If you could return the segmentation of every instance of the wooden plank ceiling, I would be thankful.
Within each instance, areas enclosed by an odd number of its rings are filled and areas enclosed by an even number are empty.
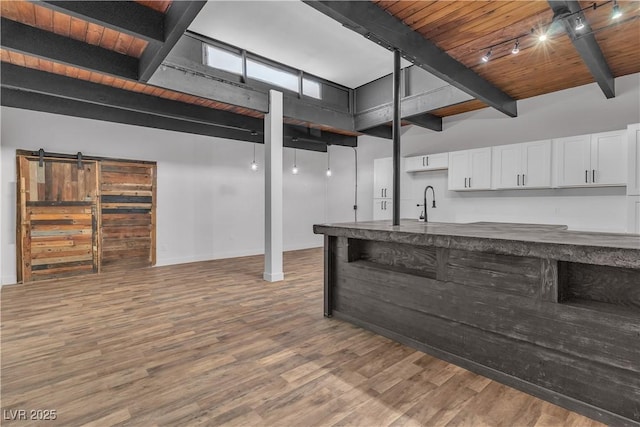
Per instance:
[[[593,78],[565,31],[555,31],[544,44],[529,32],[533,29],[537,31],[547,28],[552,21],[553,13],[547,1],[395,1],[372,0],[379,6],[448,53],[452,57],[471,69],[515,99],[523,99],[594,82]],[[623,16],[616,21],[611,20],[612,2],[599,1],[595,10],[591,1],[582,1],[581,6],[586,9],[584,14],[615,78],[640,71],[640,1],[618,1]],[[487,107],[477,99],[467,102],[433,111],[431,113],[442,117]],[[519,54],[511,54],[515,41],[503,42],[522,35]],[[489,61],[485,63],[480,58],[495,44]]]
[[[537,38],[528,34],[533,29],[546,28],[552,21],[553,13],[547,1],[395,1],[373,0],[379,6],[443,49],[451,56],[515,99],[523,99],[594,82],[593,77],[564,31],[558,31],[545,43],[538,42]],[[0,1],[0,15],[5,18],[139,59],[149,43],[145,40],[73,17],[24,0]],[[640,2],[620,0],[619,5],[624,14],[614,26],[611,20],[611,3],[599,2],[596,10],[591,2],[582,1],[581,6],[587,8],[584,13],[615,77],[640,72],[640,8]],[[254,117],[262,117],[263,113],[138,82],[114,77],[1,49],[1,60],[12,64],[90,81],[118,88]],[[473,100],[432,111],[435,116],[445,117],[487,107],[482,101]],[[165,14],[171,6],[172,0],[139,0],[140,4]],[[287,118],[286,123],[305,126],[348,135],[355,133]],[[518,55],[510,54],[514,41],[502,42],[522,35]],[[493,45],[491,60],[485,63],[480,58]]]
[[[25,0],[0,1],[0,16],[24,24],[133,57],[140,58],[149,43],[145,40],[67,15]],[[223,110],[252,117],[261,118],[265,115],[261,112],[232,105],[135,81],[119,78],[96,72],[23,54],[0,48],[0,60],[11,64],[66,76],[140,93],[216,109]],[[285,123],[303,126],[346,135],[359,135],[357,133],[289,118],[285,118]],[[170,8],[172,0],[138,0],[137,3],[163,13]]]

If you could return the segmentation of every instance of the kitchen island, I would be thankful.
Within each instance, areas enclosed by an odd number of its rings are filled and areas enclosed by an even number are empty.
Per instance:
[[[404,219],[399,226],[392,226],[390,221],[314,225],[314,233],[325,235],[325,291],[324,314],[345,320],[496,380],[593,418],[615,425],[632,425],[640,422],[640,236],[634,235],[568,231],[565,226],[486,223],[463,224],[423,223]]]

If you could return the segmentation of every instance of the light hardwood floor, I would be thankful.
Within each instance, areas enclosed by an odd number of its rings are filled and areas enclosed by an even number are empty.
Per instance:
[[[2,287],[1,390],[3,418],[10,418],[18,410],[56,409],[57,419],[52,425],[71,426],[149,425],[372,426],[387,425],[595,426],[600,424],[344,322],[322,317],[322,249],[285,253],[285,282],[273,283],[262,282],[262,257],[248,257],[44,282]],[[3,421],[2,425],[49,425],[38,421]]]

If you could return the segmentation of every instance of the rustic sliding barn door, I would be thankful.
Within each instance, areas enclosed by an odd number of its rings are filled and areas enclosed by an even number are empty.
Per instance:
[[[110,161],[101,161],[100,187],[101,191],[101,217],[102,221],[101,242],[101,259],[102,271],[134,268],[155,265],[155,193],[156,171],[155,163],[141,163]]]
[[[98,271],[97,232],[97,161],[85,161],[81,162],[61,159],[42,159],[18,155],[18,219],[17,236],[18,258],[18,281],[27,281],[57,277],[61,277]]]
[[[156,162],[148,162],[95,158],[71,158],[67,155],[40,154],[18,150],[17,246],[18,281],[22,282],[105,271],[129,269],[155,265],[155,226]]]

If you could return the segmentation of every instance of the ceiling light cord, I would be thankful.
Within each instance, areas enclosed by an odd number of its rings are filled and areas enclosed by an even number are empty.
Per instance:
[[[253,160],[251,164],[251,169],[252,171],[256,171],[258,170],[258,166],[256,162],[256,143],[254,143],[253,146]]]
[[[294,147],[294,160],[292,170],[292,174],[297,175],[299,171],[297,167],[297,151]]]
[[[331,177],[332,175],[330,158],[330,145],[327,145],[327,166],[326,175],[327,177]]]

